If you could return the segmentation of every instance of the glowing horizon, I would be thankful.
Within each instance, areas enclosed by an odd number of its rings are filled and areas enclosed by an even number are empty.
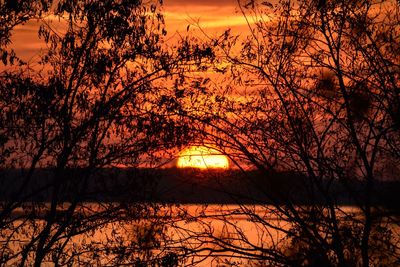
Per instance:
[[[215,149],[210,148],[203,146],[192,146],[185,149],[181,152],[176,165],[179,168],[186,168],[209,169],[229,169],[229,162],[228,157],[222,154]]]

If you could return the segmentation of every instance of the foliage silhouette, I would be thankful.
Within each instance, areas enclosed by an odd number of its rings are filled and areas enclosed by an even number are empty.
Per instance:
[[[358,0],[354,1],[287,1],[271,2],[239,1],[239,9],[248,22],[250,36],[243,38],[232,35],[229,30],[220,36],[200,40],[189,36],[168,47],[164,43],[166,32],[159,2],[118,0],[119,1],[3,1],[0,5],[0,53],[3,65],[0,80],[0,162],[2,182],[9,181],[12,169],[21,183],[9,190],[10,198],[0,204],[1,265],[119,265],[157,266],[195,265],[211,257],[217,264],[275,266],[397,266],[400,260],[396,230],[399,221],[394,212],[376,204],[376,199],[385,198],[378,189],[381,182],[398,178],[393,174],[399,162],[399,36],[399,5],[393,1]],[[258,193],[250,196],[243,192],[229,192],[237,208],[216,210],[211,215],[202,210],[193,215],[184,208],[152,203],[135,203],[134,195],[151,195],[152,184],[117,184],[132,193],[132,201],[85,203],[94,177],[106,175],[108,180],[117,183],[119,174],[112,167],[128,166],[132,167],[154,166],[170,151],[187,144],[211,146],[226,154]],[[9,47],[12,30],[31,19],[37,19],[40,26],[38,34],[48,47],[35,67],[25,64]],[[350,208],[341,206],[336,189],[337,183],[356,205]],[[257,234],[254,241],[234,216],[244,218]],[[50,192],[50,201],[46,203],[34,200],[43,192]],[[38,174],[44,177],[42,185],[30,186]],[[268,204],[253,205],[261,193]],[[300,179],[288,191],[288,177]],[[299,192],[306,201],[306,205],[296,205]],[[103,194],[101,186],[105,180],[99,179],[96,193]],[[250,205],[241,203],[242,198],[253,199]],[[253,175],[245,169],[257,169],[257,175]],[[215,226],[216,222],[223,225],[219,231]],[[137,174],[133,167],[128,175]],[[214,176],[225,175],[215,171]],[[169,235],[171,229],[177,237]]]
[[[116,166],[138,167],[155,165],[166,150],[180,145],[188,135],[184,125],[177,120],[176,112],[180,107],[171,95],[174,89],[169,80],[184,80],[183,72],[188,73],[198,68],[202,61],[213,60],[208,48],[200,45],[192,45],[182,40],[172,49],[165,46],[163,39],[166,34],[163,16],[159,11],[160,3],[155,1],[44,1],[4,1],[0,4],[1,20],[0,43],[4,67],[2,71],[0,84],[1,130],[0,147],[1,153],[2,183],[10,179],[9,173],[18,174],[18,186],[9,187],[8,200],[1,203],[0,222],[2,248],[0,252],[2,265],[28,265],[39,266],[50,262],[56,265],[120,265],[124,264],[173,266],[179,261],[175,253],[162,248],[162,216],[156,216],[161,208],[158,204],[114,203],[86,203],[87,195],[94,194],[88,184],[94,176],[105,172],[105,168]],[[7,52],[13,28],[34,18],[39,25],[39,36],[47,46],[35,66],[15,61],[17,55]],[[132,198],[143,190],[149,190],[148,185],[138,184],[117,185],[131,191]],[[50,192],[50,202],[36,202],[43,192]],[[39,173],[43,176],[39,186],[33,186],[34,178]],[[129,234],[137,224],[137,234],[133,240],[129,240]],[[108,181],[117,180],[117,175],[106,171]],[[98,180],[99,194],[106,190]],[[143,225],[145,218],[150,225]],[[131,231],[122,231],[129,226]]]
[[[228,29],[222,36],[212,37],[205,33],[206,41],[213,45],[215,53],[219,59],[213,69],[225,77],[227,88],[220,88],[218,84],[207,92],[206,100],[200,104],[188,106],[186,112],[194,121],[192,130],[198,133],[199,143],[210,144],[229,156],[239,169],[254,168],[264,174],[256,179],[249,177],[249,182],[269,199],[272,205],[263,205],[261,210],[244,205],[236,212],[244,215],[261,234],[255,242],[245,230],[232,223],[231,215],[214,217],[225,224],[233,236],[222,238],[214,234],[214,229],[210,227],[207,241],[199,241],[199,251],[206,250],[217,255],[223,251],[233,253],[232,258],[276,266],[396,266],[399,262],[398,240],[393,232],[398,226],[396,213],[376,204],[373,199],[385,199],[383,191],[378,191],[377,185],[383,181],[398,181],[395,171],[399,161],[398,152],[399,133],[396,113],[399,99],[399,36],[399,5],[394,1],[280,1],[276,2],[238,1],[240,10],[248,22],[249,36],[244,38],[233,35]],[[301,184],[311,205],[301,206],[295,205],[297,185],[293,185],[293,193],[281,189],[271,174],[282,172],[293,173],[305,178]],[[349,209],[340,205],[333,184],[340,183],[357,208]],[[270,218],[271,214],[286,225],[276,225]],[[263,186],[277,190],[263,190]],[[281,243],[286,243],[286,248],[282,250]]]

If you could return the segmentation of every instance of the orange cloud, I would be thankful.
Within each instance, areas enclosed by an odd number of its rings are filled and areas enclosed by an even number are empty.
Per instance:
[[[219,34],[230,27],[234,33],[239,33],[248,32],[247,22],[239,10],[237,0],[227,0],[217,1],[211,0],[197,1],[175,0],[166,0],[162,8],[162,12],[165,16],[166,26],[170,37],[178,32],[182,35],[186,34],[188,24],[190,29],[191,33],[198,32],[197,25],[203,30],[210,34]],[[16,27],[13,33],[11,46],[20,57],[26,61],[34,61],[39,54],[41,49],[45,49],[46,47],[44,42],[38,38],[38,23],[35,21],[30,21],[27,23]]]
[[[167,29],[170,32],[186,32],[188,25],[192,25],[192,29],[199,25],[204,30],[212,33],[221,32],[229,27],[237,32],[247,31],[247,22],[239,10],[237,1],[233,0],[213,1],[209,0],[201,1],[166,0],[164,6]]]

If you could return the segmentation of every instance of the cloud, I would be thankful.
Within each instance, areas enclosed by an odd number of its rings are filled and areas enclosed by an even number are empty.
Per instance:
[[[238,4],[236,0],[211,1],[213,0],[197,1],[171,0],[166,0],[164,3],[165,16],[167,25],[168,32],[185,32],[188,25],[200,23],[198,24],[205,30],[211,30],[220,32],[228,28],[240,28],[240,32],[247,28],[247,23],[238,8]]]
[[[217,0],[219,1],[213,0],[197,0],[193,1],[181,0],[165,0],[164,3],[165,6],[173,7],[198,6],[217,6],[221,7],[228,6],[236,6],[237,4],[237,0]]]
[[[222,0],[218,1],[212,0],[191,1],[185,0],[165,0],[162,9],[166,19],[167,32],[172,35],[177,32],[186,34],[188,24],[195,24],[198,22],[200,27],[208,32],[215,33],[220,33],[229,28],[241,33],[248,31],[246,21],[238,10],[238,5],[237,0]],[[13,33],[11,46],[23,60],[28,60],[36,56],[40,53],[40,49],[45,49],[45,45],[43,41],[38,39],[38,23],[34,21],[30,21],[23,25],[17,26]],[[195,30],[195,25],[189,28]]]

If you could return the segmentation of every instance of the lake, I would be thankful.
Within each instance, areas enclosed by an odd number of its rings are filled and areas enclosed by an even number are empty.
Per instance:
[[[188,204],[178,205],[139,204],[121,208],[121,203],[84,203],[75,214],[85,215],[81,218],[82,224],[91,227],[82,234],[78,234],[79,227],[73,232],[74,236],[69,239],[65,236],[61,236],[59,242],[55,243],[55,247],[64,244],[61,248],[66,256],[76,255],[75,264],[89,262],[93,263],[93,257],[97,257],[94,262],[99,265],[115,265],[121,246],[126,250],[124,255],[131,254],[128,258],[150,263],[155,257],[169,255],[183,255],[179,262],[186,266],[190,265],[201,266],[223,266],[228,263],[240,266],[247,266],[255,263],[254,258],[258,257],[263,249],[289,246],[291,241],[286,234],[292,230],[294,226],[290,219],[275,207],[271,205],[254,205]],[[43,217],[50,204],[44,204],[41,212],[36,212],[37,218],[26,219],[22,209],[15,211],[14,229],[18,229],[14,234],[2,232],[1,242],[6,244],[5,235],[13,238],[8,240],[8,247],[14,251],[21,250],[35,235],[43,226]],[[340,206],[336,210],[343,223],[362,219],[362,214],[359,209],[353,206]],[[381,222],[390,226],[391,231],[398,232],[399,228],[390,221]],[[68,209],[69,204],[65,203],[59,207],[60,214]],[[50,256],[44,266],[53,266]],[[298,210],[309,210],[309,207],[297,206]],[[21,259],[17,257],[8,264],[17,263]],[[56,222],[52,231],[56,231],[59,226]],[[81,255],[77,256],[79,251],[87,251]],[[142,215],[135,217],[135,213]],[[30,210],[26,205],[25,210]],[[87,222],[85,218],[91,218]]]

